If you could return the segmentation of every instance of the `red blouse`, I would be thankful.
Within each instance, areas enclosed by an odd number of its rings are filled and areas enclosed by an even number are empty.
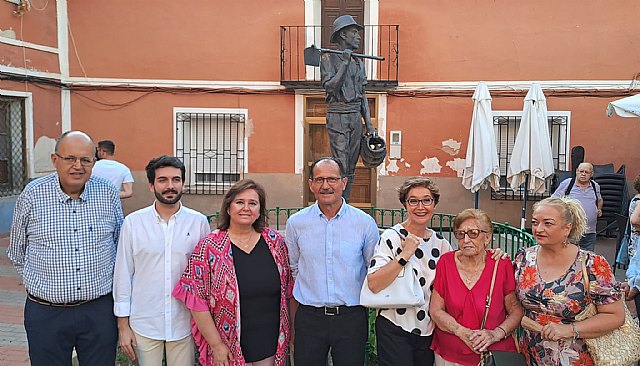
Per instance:
[[[470,329],[480,329],[485,306],[490,287],[495,260],[488,256],[482,274],[471,290],[467,288],[459,274],[455,261],[455,252],[444,253],[436,267],[436,274],[434,282],[434,289],[443,298],[447,313],[453,317],[458,323]],[[507,259],[502,259],[498,266],[491,304],[484,329],[493,330],[505,320],[507,314],[504,305],[505,296],[515,291],[515,282],[513,264]],[[479,361],[479,355],[475,353],[461,340],[453,334],[444,331],[436,327],[431,348],[445,360],[465,365],[476,366]],[[502,350],[515,352],[516,348],[513,337],[508,337],[489,346],[489,350]]]

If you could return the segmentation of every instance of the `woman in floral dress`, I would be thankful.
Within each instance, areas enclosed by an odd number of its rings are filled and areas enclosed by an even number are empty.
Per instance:
[[[521,348],[529,365],[564,365],[568,366],[593,365],[593,361],[586,348],[584,338],[594,338],[610,332],[623,324],[625,315],[621,299],[622,294],[609,265],[605,258],[592,252],[582,250],[576,245],[586,229],[585,213],[578,201],[566,197],[561,198],[547,198],[535,204],[532,222],[532,230],[538,245],[521,250],[515,257],[516,276],[516,293],[524,309],[524,315],[542,325],[542,332],[536,332],[525,329],[521,341]],[[579,322],[574,319],[591,301],[596,305],[598,314],[588,319]],[[582,263],[586,263],[586,271],[589,277],[588,297],[585,293],[582,267]]]

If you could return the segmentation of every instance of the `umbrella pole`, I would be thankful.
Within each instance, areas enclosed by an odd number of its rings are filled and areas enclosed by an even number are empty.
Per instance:
[[[475,209],[478,209],[479,205],[479,191],[476,191],[474,195],[475,195]]]
[[[529,184],[528,182],[529,180],[529,175],[527,174],[525,178],[525,185],[523,201],[522,207],[521,220],[521,229],[525,229],[526,219],[527,196],[527,194],[528,189],[527,188]]]

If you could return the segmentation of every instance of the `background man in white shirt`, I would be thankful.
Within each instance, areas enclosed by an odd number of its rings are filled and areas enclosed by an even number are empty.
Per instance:
[[[94,165],[93,171],[93,175],[104,178],[112,182],[120,192],[119,194],[121,199],[129,198],[133,196],[133,184],[134,180],[129,168],[125,165],[115,160],[114,161],[115,144],[109,140],[98,141],[97,155],[99,159]]]
[[[194,365],[194,345],[191,333],[191,317],[187,308],[170,294],[183,271],[192,252],[199,240],[211,231],[206,217],[200,213],[185,207],[180,203],[185,175],[185,166],[178,158],[170,156],[161,156],[150,161],[146,168],[149,187],[156,199],[153,205],[134,212],[127,216],[123,224],[116,257],[113,294],[114,298],[114,312],[118,319],[119,346],[132,361],[137,358],[140,366],[161,364],[166,346],[167,365]]]

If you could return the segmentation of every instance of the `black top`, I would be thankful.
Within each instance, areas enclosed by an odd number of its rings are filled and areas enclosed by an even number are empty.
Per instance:
[[[262,235],[253,250],[248,254],[236,247],[232,252],[239,290],[240,306],[241,336],[240,340],[242,352],[246,362],[255,362],[274,355],[276,351],[280,320],[280,277],[273,257]]]

